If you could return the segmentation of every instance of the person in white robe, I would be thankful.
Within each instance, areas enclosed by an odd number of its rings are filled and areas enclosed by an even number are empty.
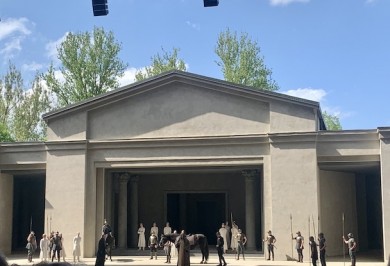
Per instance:
[[[46,261],[48,260],[49,252],[49,240],[46,235],[47,234],[43,234],[42,237],[42,239],[40,241],[40,257],[41,261]]]
[[[166,235],[173,233],[172,232],[172,228],[170,226],[169,222],[167,222],[166,225],[163,230],[163,234]]]
[[[231,230],[231,235],[232,233],[231,240],[231,249],[235,251],[236,253],[238,245],[237,237],[238,231],[238,227],[233,221],[233,224]]]
[[[151,236],[153,231],[154,232],[156,237],[157,237],[157,241],[159,239],[158,236],[159,236],[158,233],[159,230],[156,224],[156,222],[153,222],[153,225],[150,230],[150,234]]]
[[[226,224],[222,223],[221,228],[220,227],[219,232],[224,241],[224,253],[227,253],[228,248],[227,241],[227,231],[225,227],[225,225]]]
[[[138,229],[138,249],[140,250],[144,250],[146,245],[145,233],[145,229],[142,222],[141,224],[140,222],[140,225]]]
[[[73,239],[73,261],[76,262],[76,258],[77,258],[77,262],[80,262],[81,250],[81,239],[79,231],[76,236]]]

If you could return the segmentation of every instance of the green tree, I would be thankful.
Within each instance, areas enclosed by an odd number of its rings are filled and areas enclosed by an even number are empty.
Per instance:
[[[8,69],[6,73],[0,80],[0,123],[7,128],[9,124],[12,120],[15,109],[22,101],[24,96],[23,89],[23,81],[21,73],[16,68],[11,62],[8,63]]]
[[[48,92],[42,86],[43,82],[39,74],[37,74],[29,91],[25,92],[23,101],[19,104],[15,110],[12,126],[14,138],[19,141],[24,140],[44,140],[46,135],[46,123],[42,120],[41,115],[46,112],[50,111],[50,102]]]
[[[46,128],[42,121],[41,116],[43,113],[50,110],[50,103],[48,95],[41,85],[40,75],[38,72],[30,89],[24,87],[21,73],[10,61],[8,71],[0,80],[0,137],[2,141],[26,141],[45,140]]]
[[[326,111],[323,111],[322,115],[324,120],[324,122],[326,126],[327,130],[342,130],[342,127],[338,117],[335,115],[328,114]]]
[[[151,58],[151,62],[152,61],[151,65],[145,68],[145,71],[138,71],[135,76],[135,81],[140,81],[167,71],[173,70],[177,70],[186,71],[186,66],[184,60],[178,58],[178,54],[180,50],[174,47],[172,52],[167,52],[162,47],[162,56],[158,53]]]
[[[265,65],[263,56],[261,56],[260,48],[256,41],[250,39],[247,33],[243,33],[238,37],[236,32],[231,32],[228,28],[227,30],[219,34],[217,44],[215,50],[221,61],[216,61],[217,65],[221,67],[225,80],[238,84],[250,86],[260,90],[265,90],[274,91],[280,89],[271,76],[273,72]]]
[[[120,60],[118,56],[122,46],[116,41],[112,32],[105,32],[103,28],[99,28],[95,27],[92,34],[88,32],[75,34],[71,33],[67,35],[65,40],[57,47],[58,57],[62,64],[60,71],[64,79],[62,82],[56,75],[56,70],[52,64],[48,71],[43,77],[49,88],[56,96],[60,107],[81,101],[101,94],[116,88],[119,86],[119,78],[123,76],[127,65]]]
[[[8,129],[4,124],[0,123],[0,142],[14,142],[14,140],[11,135]]]

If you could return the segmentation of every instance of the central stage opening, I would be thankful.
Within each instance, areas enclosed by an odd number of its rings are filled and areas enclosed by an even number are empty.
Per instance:
[[[216,244],[216,238],[215,234],[220,228],[222,223],[226,221],[226,210],[227,194],[223,192],[207,193],[186,193],[166,193],[167,211],[167,219],[170,223],[172,228],[179,232],[183,229],[188,233],[194,234],[199,233],[206,235],[210,244]]]

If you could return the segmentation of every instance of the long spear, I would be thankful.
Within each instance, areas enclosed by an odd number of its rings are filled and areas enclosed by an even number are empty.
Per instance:
[[[314,217],[312,213],[312,221],[314,234],[314,238],[316,238],[316,231]]]
[[[342,229],[343,233],[342,231],[343,235],[343,262],[344,266],[345,266],[345,245],[344,241],[345,231],[345,220],[344,211],[342,214]]]
[[[292,214],[290,214],[290,226],[291,238],[293,238],[292,225]],[[292,241],[291,250],[291,257],[294,258],[293,255],[293,243]]]

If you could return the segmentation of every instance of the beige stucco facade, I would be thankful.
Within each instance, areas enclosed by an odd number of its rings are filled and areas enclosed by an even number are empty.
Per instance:
[[[248,248],[262,252],[261,240],[267,231],[272,230],[277,239],[276,259],[285,259],[296,256],[290,234],[300,230],[306,239],[322,230],[327,238],[329,256],[339,255],[342,251],[340,244],[344,226],[345,234],[352,232],[357,236],[360,250],[380,250],[383,258],[390,253],[390,208],[387,203],[390,198],[390,167],[389,128],[332,132],[324,130],[319,103],[275,93],[259,91],[203,76],[174,71],[118,89],[94,98],[44,115],[48,128],[48,140],[43,143],[30,143],[0,144],[0,213],[0,224],[10,228],[21,225],[14,221],[21,213],[13,213],[18,187],[23,187],[24,177],[37,174],[44,179],[44,215],[40,217],[41,231],[57,230],[63,233],[67,251],[72,249],[71,240],[77,232],[81,232],[83,256],[93,258],[104,218],[108,219],[116,232],[119,242],[126,248],[136,248],[135,234],[138,222],[143,221],[148,231],[152,221],[157,221],[161,231],[167,219],[177,220],[176,226],[195,227],[204,221],[199,216],[214,214],[201,228],[217,231],[224,219],[230,221],[231,215],[249,237]],[[17,231],[1,229],[0,250],[9,253],[17,247]],[[308,247],[303,255],[308,258]]]

